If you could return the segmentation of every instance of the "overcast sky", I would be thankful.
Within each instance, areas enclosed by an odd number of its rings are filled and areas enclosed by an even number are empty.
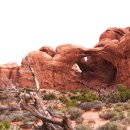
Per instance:
[[[70,43],[79,45],[83,46],[87,48],[92,47],[98,42],[99,35],[109,27],[125,27],[130,26],[130,0],[0,0],[0,65],[9,62],[16,62],[20,63],[23,57],[30,51],[37,50],[41,47],[45,45],[49,45],[55,47],[61,44],[66,43]]]

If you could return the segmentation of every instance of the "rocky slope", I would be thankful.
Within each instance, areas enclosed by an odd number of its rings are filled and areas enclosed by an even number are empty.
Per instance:
[[[130,88],[130,28],[110,28],[103,32],[100,37],[99,41],[94,48],[84,48],[79,46],[68,44],[60,45],[54,50],[50,47],[43,47],[36,51],[31,52],[22,60],[21,67],[16,64],[6,64],[0,66],[0,84],[1,88],[8,87],[10,86],[10,83],[19,87],[33,87],[33,81],[32,74],[29,68],[29,64],[33,67],[36,76],[39,82],[41,87],[45,88],[66,89],[73,89],[89,87],[93,88],[98,90],[99,88],[113,86],[120,83],[125,84]],[[84,58],[87,57],[87,60]]]

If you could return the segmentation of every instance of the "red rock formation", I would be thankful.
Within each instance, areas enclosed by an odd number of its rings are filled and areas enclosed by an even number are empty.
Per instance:
[[[22,64],[20,67],[19,72],[19,82],[21,86],[26,86],[31,87],[33,84],[34,83],[30,80],[32,79],[28,65],[27,58],[29,58],[31,64],[35,72],[41,87],[50,88],[64,89],[65,88],[79,88],[80,86],[77,80],[79,80],[81,76],[80,72],[79,72],[75,69],[78,69],[72,66],[75,64],[75,63],[86,55],[85,52],[86,52],[85,48],[80,47],[78,46],[67,44],[57,47],[55,53],[52,49],[45,47],[46,48],[43,47],[39,50],[41,51],[35,51],[28,54],[28,56],[23,59]]]
[[[18,74],[19,66],[15,63],[10,63],[6,64],[0,65],[0,87],[1,85],[0,89],[1,88],[7,87],[5,86],[11,87],[11,83],[13,85],[17,85],[18,81]]]
[[[94,48],[88,48],[88,49],[74,45],[66,44],[59,46],[54,50],[50,47],[43,47],[38,51],[34,51],[29,53],[22,61],[21,66],[14,65],[10,64],[8,65],[0,66],[0,78],[1,76],[0,85],[3,86],[7,86],[7,79],[4,83],[3,78],[4,74],[14,84],[18,83],[22,87],[31,87],[34,85],[28,63],[30,63],[34,70],[41,87],[47,88],[64,89],[72,89],[88,87],[98,89],[102,87],[106,87],[114,85],[121,83],[125,84],[130,88],[130,27],[122,29],[123,28],[110,28],[101,34],[99,41]],[[88,57],[86,61],[84,57]]]
[[[99,42],[94,48],[90,49],[88,49],[88,52],[92,54],[89,55],[91,55],[86,62],[82,59],[80,63],[79,62],[79,66],[81,66],[83,72],[86,77],[87,80],[90,75],[92,76],[91,80],[89,80],[90,84],[94,81],[98,79],[101,83],[103,82],[107,84],[109,86],[113,84],[117,84],[121,83],[126,84],[129,88],[130,86],[130,32],[129,28],[122,29],[120,28],[109,28],[102,34],[101,34]]]

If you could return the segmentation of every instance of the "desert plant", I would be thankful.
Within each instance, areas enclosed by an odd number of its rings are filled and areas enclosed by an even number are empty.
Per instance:
[[[2,92],[0,92],[0,100],[4,100],[5,98],[5,100],[9,98],[10,97],[6,94],[8,93]]]
[[[117,85],[117,89],[119,92],[123,92],[127,90],[127,87],[123,84],[119,84]]]
[[[123,109],[125,108],[123,108],[119,106],[120,107],[116,106],[114,107],[114,111],[119,112],[123,112]]]
[[[1,121],[0,124],[0,130],[9,130],[10,126],[11,126],[11,122],[7,120],[3,120],[5,121]]]
[[[84,102],[80,104],[80,108],[83,110],[88,111],[92,109],[93,105],[91,102]]]
[[[111,121],[120,121],[124,119],[125,119],[125,116],[124,112],[120,112],[116,113],[116,115],[109,120]]]
[[[62,103],[66,104],[70,101],[65,97],[67,96],[63,96],[59,97],[59,99]]]
[[[98,100],[99,99],[99,95],[93,92],[86,92],[86,91],[82,93],[79,98],[81,101],[82,102],[91,102],[95,100]]]
[[[56,99],[56,97],[54,93],[48,93],[50,94],[46,94],[43,96],[43,100],[52,100]]]
[[[101,101],[96,100],[92,102],[92,105],[93,109],[97,111],[102,110],[102,109],[104,105]]]
[[[92,126],[91,125],[87,125],[79,124],[75,126],[74,130],[94,130]]]
[[[76,101],[78,100],[68,100],[68,103],[65,105],[68,107],[76,107],[80,104]]]
[[[76,118],[76,124],[82,124],[84,120],[85,119],[81,116],[80,116]]]
[[[124,102],[130,99],[130,89],[126,89],[128,88],[124,85],[123,84],[119,84],[117,87],[119,92],[120,97],[120,101],[123,102]]]
[[[71,119],[74,120],[81,116],[83,112],[81,109],[72,107],[68,109],[68,114],[69,114]]]
[[[115,110],[108,109],[107,110],[100,113],[99,116],[101,118],[108,120],[112,118],[117,115],[117,112],[113,111]]]
[[[77,96],[74,95],[69,98],[72,100],[77,100],[77,101],[81,99],[79,98],[81,97]]]
[[[130,99],[130,89],[128,89],[125,85],[121,84],[120,83],[117,87],[117,89],[113,91],[106,94],[104,94],[100,95],[100,100],[104,101],[102,102],[110,103],[125,102]]]
[[[97,130],[127,130],[127,128],[119,122],[115,121],[111,122],[109,122],[103,125],[98,127]]]

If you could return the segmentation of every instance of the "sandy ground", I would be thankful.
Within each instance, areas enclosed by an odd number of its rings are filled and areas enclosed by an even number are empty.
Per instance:
[[[87,124],[92,124],[93,127],[96,128],[101,125],[105,124],[106,123],[110,121],[99,118],[98,113],[99,115],[99,112],[91,111],[88,112],[86,112],[82,115],[84,119],[84,122],[82,123]]]

